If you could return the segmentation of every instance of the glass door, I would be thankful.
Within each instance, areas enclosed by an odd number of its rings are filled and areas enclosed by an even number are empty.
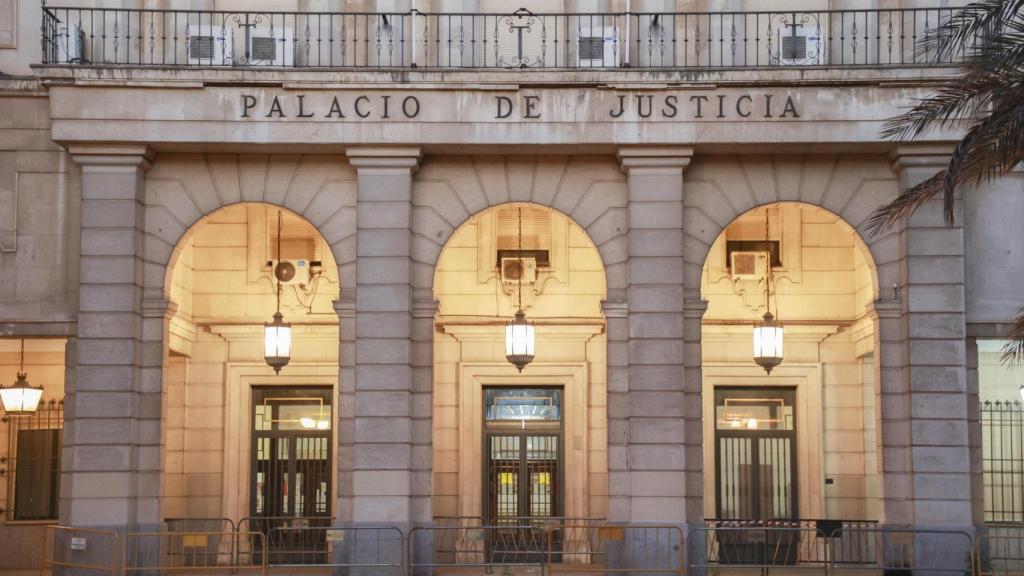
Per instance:
[[[332,389],[328,387],[284,388],[261,388],[253,389],[252,472],[249,530],[264,532],[273,563],[307,563],[320,561],[326,550],[326,542],[322,542],[324,531],[308,529],[330,525],[331,463],[331,431],[333,419],[331,404]]]
[[[485,452],[486,456],[484,512],[485,524],[493,526],[509,526],[508,530],[497,531],[491,537],[488,548],[492,561],[508,563],[537,562],[545,546],[543,527],[547,520],[561,515],[562,495],[562,466],[561,388],[486,388],[485,393]]]
[[[797,468],[794,402],[795,391],[791,388],[719,388],[715,390],[716,413],[716,513],[718,519],[764,520],[794,519],[798,516],[796,472]]]

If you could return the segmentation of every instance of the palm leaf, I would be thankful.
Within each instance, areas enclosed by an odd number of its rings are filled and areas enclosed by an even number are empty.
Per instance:
[[[1005,364],[1020,364],[1024,359],[1024,307],[1018,311],[1018,314],[1010,328],[1007,335],[1009,339],[1003,348],[1002,361]]]

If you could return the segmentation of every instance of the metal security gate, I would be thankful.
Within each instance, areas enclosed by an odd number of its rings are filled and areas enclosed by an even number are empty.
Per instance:
[[[545,528],[551,518],[560,516],[562,511],[562,470],[561,389],[545,388],[502,389],[485,389],[486,404],[484,449],[486,454],[484,476],[485,524],[498,527],[509,526],[509,530],[495,530],[489,537],[488,554],[492,563],[534,563],[540,561],[546,545]]]
[[[797,486],[796,481],[797,461],[795,448],[796,436],[792,389],[744,388],[716,388],[716,511],[718,519],[775,520],[797,518]]]
[[[304,529],[330,524],[331,464],[331,433],[333,418],[330,399],[332,394],[330,387],[308,387],[304,388],[253,388],[252,471],[250,513],[247,529],[264,533],[271,564],[321,563],[325,561],[327,548],[323,531]]]
[[[987,523],[1018,523],[1024,521],[1024,411],[1018,400],[1004,401],[983,401],[980,407],[980,416],[982,431],[982,462],[984,489],[984,518]]]

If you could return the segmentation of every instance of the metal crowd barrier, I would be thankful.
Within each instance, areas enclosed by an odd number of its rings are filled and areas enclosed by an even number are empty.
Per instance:
[[[606,574],[674,574],[683,575],[685,571],[685,541],[682,531],[679,527],[667,525],[621,525],[590,523],[586,524],[556,524],[548,531],[545,565],[547,575],[562,572],[577,574],[587,573]]]
[[[880,574],[894,575],[909,574],[939,574],[958,575],[969,574],[974,569],[974,538],[966,532],[951,530],[905,529],[885,527],[869,528],[852,528],[847,531],[865,545],[870,554],[863,557],[857,562],[841,560],[834,542],[830,547],[831,567],[833,574],[850,571],[861,573],[865,570],[872,570]]]
[[[1024,524],[1020,523],[1000,522],[990,522],[985,525],[983,532],[976,537],[975,554],[975,573],[980,576],[1001,575],[1024,575]]]
[[[237,531],[235,523],[230,518],[200,518],[185,517],[181,518],[167,518],[163,521],[167,531],[172,532],[233,532]]]
[[[976,576],[1015,576],[1024,575],[1024,537],[1019,530],[1013,530],[1017,534],[999,533],[988,533],[977,537],[974,554],[975,560],[974,572]]]
[[[268,548],[267,563],[271,568],[282,567],[381,568],[393,568],[395,572],[400,572],[403,565],[404,537],[400,529],[396,527],[285,527],[273,528],[267,538]]]
[[[130,532],[125,534],[123,564],[124,575],[134,572],[202,572],[225,571],[233,573],[252,573],[267,574],[266,555],[256,553],[254,548],[265,549],[265,538],[262,533],[254,532]]]
[[[483,516],[439,516],[433,518],[433,525],[439,527],[462,527],[481,526],[485,524]]]
[[[46,526],[43,533],[42,546],[40,557],[40,574],[73,571],[77,573],[92,573],[116,575],[120,558],[120,539],[118,534],[112,531],[54,526]]]
[[[719,569],[727,567],[758,569],[765,574],[774,569],[795,570],[826,573],[829,568],[829,547],[825,538],[826,534],[817,528],[799,525],[777,526],[756,525],[752,526],[716,526],[700,528],[691,531],[689,538],[692,547],[698,547],[690,551],[690,568],[703,569]]]
[[[503,525],[499,526],[467,526],[413,527],[407,536],[408,546],[407,562],[410,574],[416,574],[420,570],[430,570],[442,568],[482,568],[487,572],[515,567],[533,567],[538,573],[542,572],[545,551],[543,529],[528,525]]]

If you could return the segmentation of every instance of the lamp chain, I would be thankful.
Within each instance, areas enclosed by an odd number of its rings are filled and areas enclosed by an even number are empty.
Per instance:
[[[518,311],[522,311],[522,277],[525,273],[523,260],[522,247],[522,209],[521,206],[517,208],[518,214],[518,258],[519,262],[518,291]]]
[[[766,312],[770,315],[770,293],[772,282],[773,255],[772,253],[770,241],[770,207],[765,207],[765,244],[768,249],[768,257],[766,279]]]
[[[24,373],[25,343],[24,337],[20,341],[20,364],[19,373]]]
[[[279,209],[278,216],[277,252],[277,264],[279,265],[281,261],[281,244],[282,224],[283,216],[281,211]],[[277,265],[274,266],[274,277],[277,282],[276,289],[276,312],[280,313],[281,282],[277,275]]]

